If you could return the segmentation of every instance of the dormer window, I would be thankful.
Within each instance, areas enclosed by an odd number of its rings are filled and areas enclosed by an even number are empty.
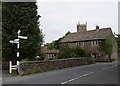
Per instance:
[[[92,42],[92,46],[98,46],[98,41],[92,41],[91,44]]]

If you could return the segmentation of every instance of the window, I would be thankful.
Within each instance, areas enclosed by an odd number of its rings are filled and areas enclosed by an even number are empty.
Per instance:
[[[93,40],[92,42],[92,46],[94,46],[95,45]]]
[[[84,42],[81,42],[81,47],[83,47],[84,46]]]
[[[98,45],[98,41],[95,41],[95,45],[97,46]]]
[[[77,42],[78,47],[80,44],[80,42]]]
[[[92,41],[91,44],[92,42],[92,46],[98,46],[98,41]]]
[[[76,43],[78,47],[79,46],[81,45],[82,48],[84,46],[84,42],[78,42]]]
[[[54,57],[54,54],[52,54],[52,57]]]
[[[48,57],[50,57],[50,54],[48,54]]]
[[[65,43],[66,46],[70,44],[69,43]]]

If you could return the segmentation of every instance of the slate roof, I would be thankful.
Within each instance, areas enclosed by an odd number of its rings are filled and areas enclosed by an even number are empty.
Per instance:
[[[104,28],[100,29],[98,31],[94,30],[90,30],[85,32],[77,32],[68,34],[65,38],[64,36],[64,39],[61,40],[62,44],[64,42],[73,42],[82,41],[95,40],[104,39],[109,36],[110,36],[112,32],[111,28]]]

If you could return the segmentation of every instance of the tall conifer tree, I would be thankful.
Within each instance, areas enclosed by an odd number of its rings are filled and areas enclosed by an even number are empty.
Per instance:
[[[26,36],[29,38],[26,40],[20,40],[20,58],[23,59],[27,58],[31,60],[34,60],[35,56],[39,55],[39,51],[41,44],[42,46],[43,40],[43,36],[42,32],[39,28],[39,21],[38,21],[40,17],[37,13],[37,7],[36,2],[5,2],[2,5],[2,38],[2,45],[3,59],[4,61],[15,60],[16,60],[17,45],[15,44],[10,44],[9,41],[17,38],[17,32],[20,28],[21,32],[20,36],[21,35]]]

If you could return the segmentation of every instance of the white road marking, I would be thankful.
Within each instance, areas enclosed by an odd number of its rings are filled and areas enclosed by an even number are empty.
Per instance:
[[[88,73],[83,75],[69,80],[62,83],[60,84],[66,84],[67,83],[75,80],[86,76],[95,72],[90,72]]]
[[[112,66],[101,69],[104,70],[112,67],[116,67],[118,65],[114,65]]]
[[[115,67],[119,65],[114,65],[111,67]]]

